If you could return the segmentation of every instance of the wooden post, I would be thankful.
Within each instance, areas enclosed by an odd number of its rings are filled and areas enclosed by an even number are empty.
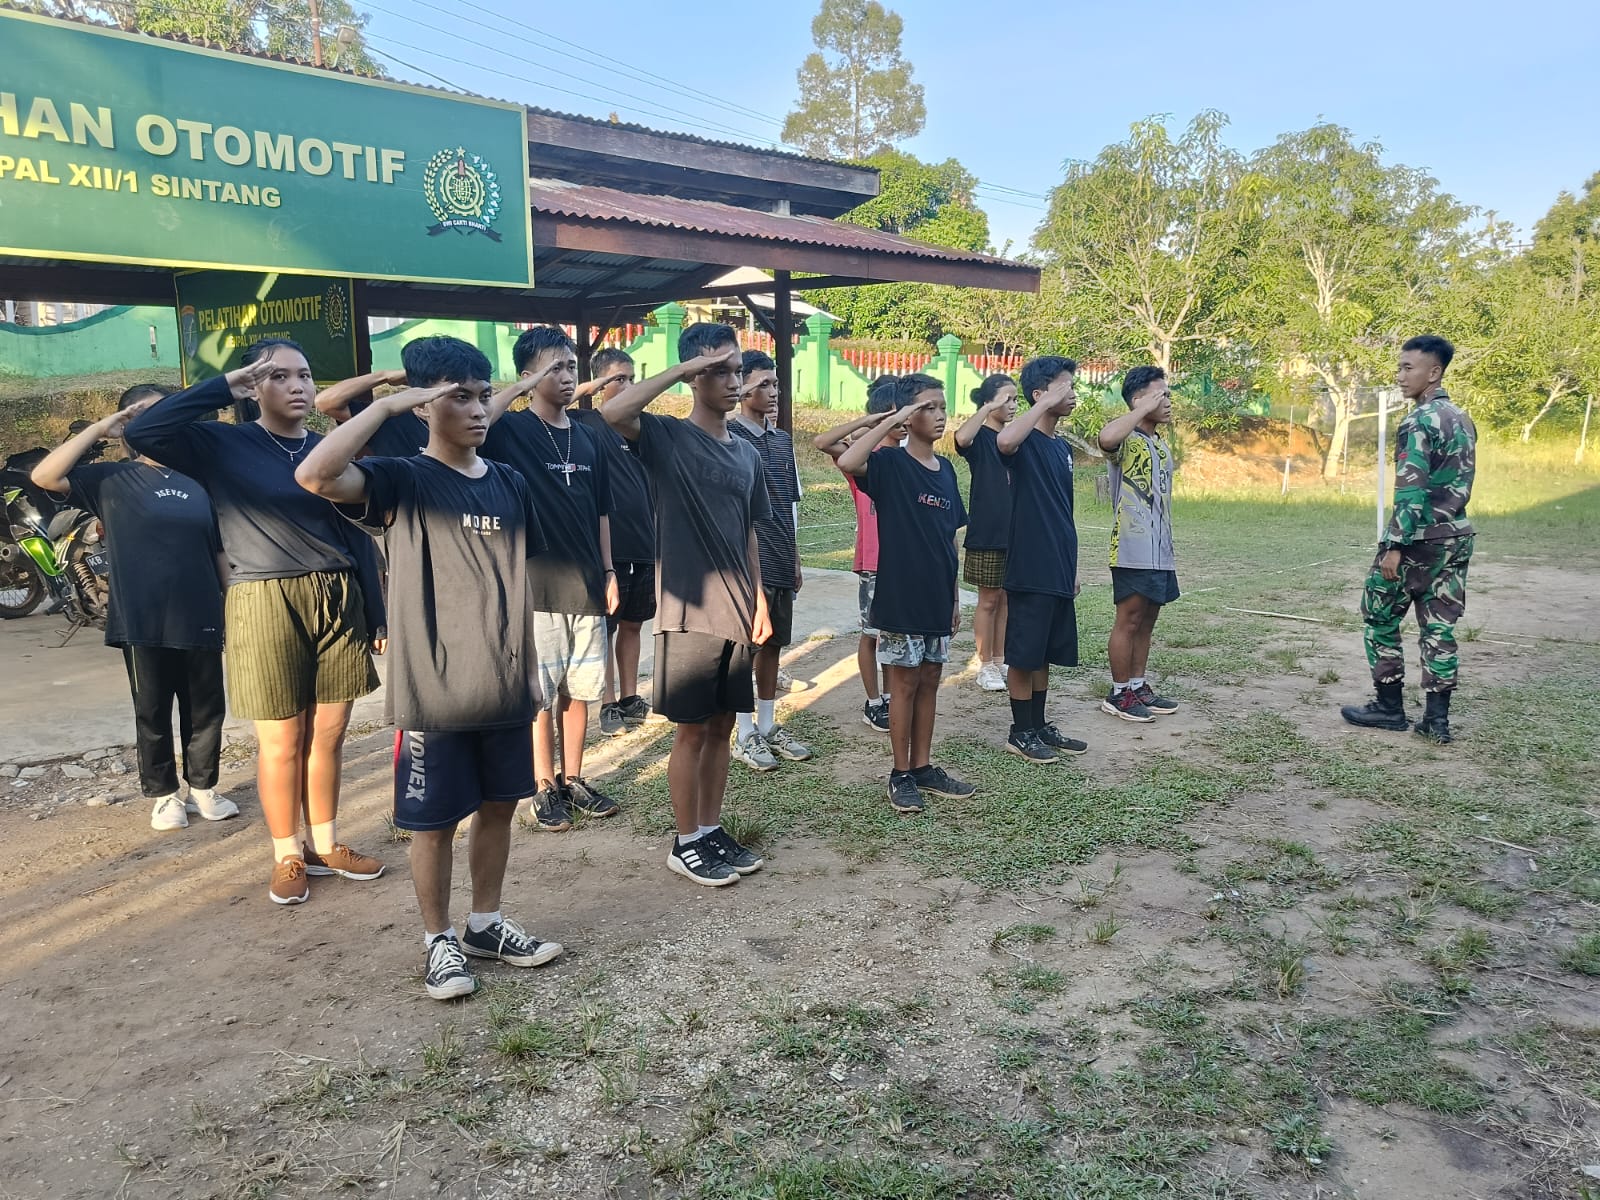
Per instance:
[[[793,355],[792,333],[793,323],[791,283],[790,271],[780,270],[775,272],[775,300],[774,317],[775,361],[779,386],[778,428],[792,434],[793,410],[793,389],[792,385]]]
[[[591,328],[587,314],[580,310],[575,324],[578,383],[588,382],[592,377],[591,362],[594,348]],[[586,395],[578,400],[579,409],[591,409],[593,405],[592,396]]]
[[[372,350],[365,280],[355,278],[352,282],[352,310],[350,317],[352,332],[354,338],[356,371],[358,375],[370,373],[372,369]]]

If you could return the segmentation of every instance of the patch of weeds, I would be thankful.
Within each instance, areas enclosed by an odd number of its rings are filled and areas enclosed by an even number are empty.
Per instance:
[[[757,1010],[757,1023],[763,1032],[756,1045],[770,1050],[779,1060],[873,1064],[883,1061],[886,1051],[885,1043],[903,1034],[905,1024],[916,1010],[855,1002],[818,1001],[799,1004],[789,997],[781,997]]]
[[[412,831],[398,826],[394,823],[392,814],[384,814],[383,819],[386,840],[391,844],[406,843],[410,842],[412,838]]]
[[[1321,1128],[1314,1115],[1296,1114],[1268,1124],[1263,1128],[1271,1137],[1274,1151],[1303,1161],[1313,1167],[1321,1167],[1334,1145]]]
[[[1122,864],[1116,863],[1110,876],[1105,882],[1081,875],[1078,880],[1079,896],[1073,903],[1082,910],[1096,907],[1119,887],[1123,873]]]
[[[1109,945],[1116,935],[1123,927],[1111,913],[1096,921],[1088,933],[1089,940],[1094,944],[1103,946]]]
[[[1430,948],[1424,956],[1424,961],[1442,972],[1449,973],[1460,973],[1470,969],[1480,969],[1487,965],[1492,954],[1492,941],[1484,931],[1474,928],[1468,928],[1460,931],[1444,943]]]
[[[1316,923],[1328,952],[1337,956],[1344,956],[1363,943],[1351,933],[1355,918],[1346,912],[1334,911]]]
[[[1277,995],[1280,1000],[1285,1000],[1297,994],[1303,986],[1307,977],[1307,947],[1301,942],[1282,939],[1278,942],[1269,966],[1274,975],[1274,981]]]
[[[1419,934],[1427,929],[1431,923],[1437,899],[1437,890],[1425,894],[1414,891],[1393,897],[1391,904],[1390,932],[1396,940],[1408,945],[1414,944]]]
[[[1600,976],[1600,933],[1593,933],[1581,937],[1561,954],[1558,961],[1565,970],[1589,976]]]
[[[1063,972],[1029,963],[1015,968],[1010,973],[1010,981],[1020,990],[1038,995],[1057,995],[1065,989],[1066,978]]]
[[[498,1033],[493,1043],[495,1051],[507,1060],[518,1061],[547,1056],[565,1055],[570,1052],[570,1038],[550,1022],[539,1020],[530,1020],[506,1027]]]
[[[992,952],[998,953],[1013,945],[1039,945],[1057,938],[1057,929],[1054,925],[1022,923],[1005,927],[996,931],[991,937],[989,945]]]
[[[373,1066],[360,1059],[347,1063],[317,1063],[291,1069],[276,1087],[271,1088],[262,1102],[263,1110],[289,1109],[302,1116],[318,1119],[347,1119],[355,1115],[357,1108],[386,1094],[406,1092],[410,1086],[406,1081],[392,1076],[388,1068]]]
[[[1444,886],[1444,894],[1451,902],[1480,916],[1493,917],[1508,916],[1521,906],[1521,901],[1512,893],[1479,883],[1466,884],[1458,882],[1447,882]]]
[[[1324,685],[1328,685],[1340,682],[1340,675],[1338,671],[1330,669],[1320,673],[1317,678],[1318,683]]]
[[[597,1068],[599,1080],[599,1101],[603,1108],[612,1113],[618,1113],[636,1101],[639,1094],[638,1077],[633,1071],[602,1066]]]
[[[423,1046],[422,1057],[425,1073],[436,1076],[446,1074],[460,1064],[464,1056],[465,1048],[458,1029],[452,1024],[440,1029],[437,1039]]]

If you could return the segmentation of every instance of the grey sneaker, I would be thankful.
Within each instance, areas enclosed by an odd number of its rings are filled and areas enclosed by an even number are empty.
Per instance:
[[[1087,752],[1088,745],[1085,741],[1069,737],[1061,733],[1054,724],[1047,724],[1037,732],[1039,739],[1048,747],[1061,753],[1080,755]]]
[[[644,723],[651,714],[651,706],[638,694],[619,701],[617,707],[624,722],[631,727]]]
[[[810,747],[796,739],[780,725],[776,725],[769,731],[762,732],[761,736],[769,750],[781,757],[793,761],[804,761],[810,759],[813,753]]]
[[[209,821],[219,821],[238,816],[240,811],[237,805],[226,797],[218,794],[215,789],[204,789],[191,787],[185,806],[186,814],[198,815]]]
[[[715,830],[702,836],[699,842],[721,858],[723,862],[741,876],[755,873],[764,865],[764,859],[739,843],[719,825]]]
[[[600,712],[599,723],[600,732],[606,736],[613,737],[621,735],[626,730],[626,724],[620,706],[615,703],[602,704]]]
[[[762,773],[769,772],[777,769],[778,763],[761,734],[757,731],[742,738],[738,737],[736,731],[733,747],[733,756],[755,771]]]
[[[892,771],[888,780],[887,794],[892,807],[896,812],[904,814],[914,814],[923,812],[925,805],[916,780],[910,772]]]
[[[617,801],[586,782],[582,777],[575,777],[567,782],[566,797],[571,809],[581,812],[591,818],[607,818],[615,815],[621,809]]]
[[[918,788],[933,795],[950,799],[965,799],[974,796],[977,790],[976,785],[952,775],[942,768],[930,764],[911,772],[912,777]]]

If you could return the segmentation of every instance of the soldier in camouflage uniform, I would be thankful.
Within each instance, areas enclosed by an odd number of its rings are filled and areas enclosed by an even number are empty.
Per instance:
[[[1345,721],[1358,726],[1400,730],[1408,728],[1403,701],[1404,662],[1400,638],[1400,623],[1413,604],[1417,614],[1426,709],[1414,732],[1440,742],[1450,742],[1449,705],[1457,674],[1457,647],[1453,631],[1465,608],[1467,571],[1474,544],[1474,531],[1465,514],[1474,478],[1476,430],[1470,417],[1450,401],[1441,381],[1455,350],[1444,338],[1421,335],[1404,343],[1396,376],[1402,392],[1415,406],[1402,422],[1396,435],[1394,511],[1365,586],[1361,605],[1365,647],[1377,694],[1373,702],[1341,709]]]

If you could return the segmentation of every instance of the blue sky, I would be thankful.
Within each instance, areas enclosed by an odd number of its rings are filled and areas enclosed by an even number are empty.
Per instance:
[[[928,127],[904,148],[925,158],[957,157],[987,185],[980,193],[996,242],[1025,246],[1066,159],[1090,158],[1142,116],[1166,113],[1180,124],[1203,108],[1218,108],[1231,117],[1228,141],[1247,152],[1282,133],[1328,119],[1384,146],[1386,159],[1429,170],[1456,197],[1529,229],[1562,189],[1576,191],[1600,166],[1600,99],[1590,69],[1600,58],[1600,18],[1592,0],[1527,0],[1519,5],[1353,0],[1338,6],[1247,2],[1090,4],[1031,0],[900,0],[888,4],[905,18],[904,52],[926,90]],[[740,8],[615,1],[601,6],[480,0],[354,0],[370,17],[372,48],[473,91],[551,108],[691,131],[724,140],[773,143],[796,95],[795,70],[808,51],[815,0]],[[430,84],[438,81],[391,60],[394,75]]]

